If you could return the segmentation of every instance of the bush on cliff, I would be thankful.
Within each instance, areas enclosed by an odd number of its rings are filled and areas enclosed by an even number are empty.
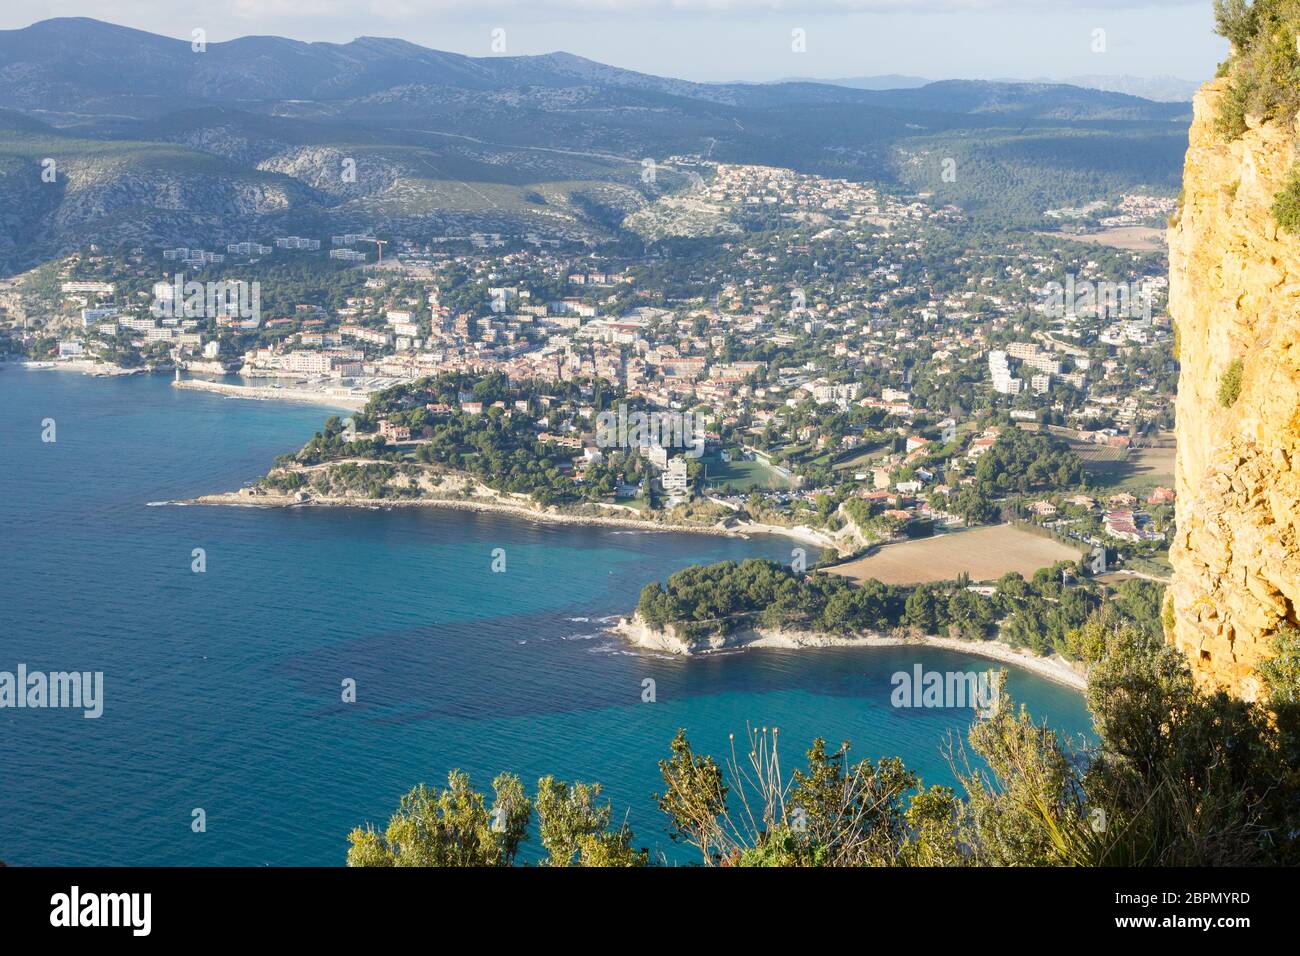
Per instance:
[[[1229,365],[1221,377],[1217,395],[1219,403],[1225,409],[1232,407],[1236,402],[1242,389],[1243,371],[1243,362],[1239,359],[1235,359]]]
[[[1226,71],[1230,84],[1228,93],[1221,105],[1220,128],[1231,137],[1245,131],[1244,116],[1251,113],[1266,121],[1293,122],[1300,107],[1300,54],[1297,50],[1296,36],[1300,33],[1300,0],[1215,0],[1216,31],[1233,42],[1233,55]]]
[[[1279,227],[1294,235],[1300,235],[1300,167],[1296,167],[1292,171],[1286,184],[1275,196],[1271,211]]]

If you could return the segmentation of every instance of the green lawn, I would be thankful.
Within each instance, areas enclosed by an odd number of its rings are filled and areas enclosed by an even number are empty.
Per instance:
[[[707,472],[707,485],[711,487],[719,487],[729,484],[733,485],[739,492],[747,492],[756,488],[767,490],[787,490],[790,486],[788,481],[777,474],[775,470],[757,460],[751,461],[742,460],[725,463],[715,459],[705,460]]]

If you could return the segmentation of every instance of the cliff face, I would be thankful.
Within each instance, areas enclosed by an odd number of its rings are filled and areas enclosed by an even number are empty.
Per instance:
[[[1177,402],[1177,535],[1170,554],[1174,567],[1172,641],[1189,656],[1198,681],[1253,700],[1260,692],[1255,667],[1268,653],[1271,636],[1285,619],[1294,623],[1300,603],[1300,237],[1278,230],[1269,208],[1297,158],[1291,130],[1256,123],[1238,140],[1228,144],[1215,134],[1213,118],[1225,84],[1214,80],[1197,95],[1184,176],[1184,203],[1180,218],[1170,230],[1170,311],[1177,329],[1181,370]],[[1224,386],[1239,370],[1239,393]]]

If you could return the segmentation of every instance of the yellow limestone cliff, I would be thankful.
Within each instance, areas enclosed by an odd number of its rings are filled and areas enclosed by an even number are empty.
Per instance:
[[[1227,142],[1214,131],[1214,115],[1225,81],[1212,81],[1197,95],[1185,164],[1183,208],[1170,230],[1170,312],[1175,324],[1181,370],[1177,401],[1177,536],[1172,546],[1171,641],[1188,655],[1198,682],[1254,700],[1261,690],[1254,672],[1283,621],[1295,623],[1300,601],[1300,237],[1278,230],[1269,208],[1296,160],[1295,131],[1248,119],[1249,130],[1237,141]],[[1240,369],[1240,391],[1220,385]]]

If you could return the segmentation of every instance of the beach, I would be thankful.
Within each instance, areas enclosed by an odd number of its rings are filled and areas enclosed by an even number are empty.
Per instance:
[[[230,397],[254,400],[268,400],[314,404],[330,408],[353,411],[364,409],[369,396],[338,387],[329,389],[319,388],[266,386],[248,386],[190,378],[173,382],[174,387],[215,393]]]

